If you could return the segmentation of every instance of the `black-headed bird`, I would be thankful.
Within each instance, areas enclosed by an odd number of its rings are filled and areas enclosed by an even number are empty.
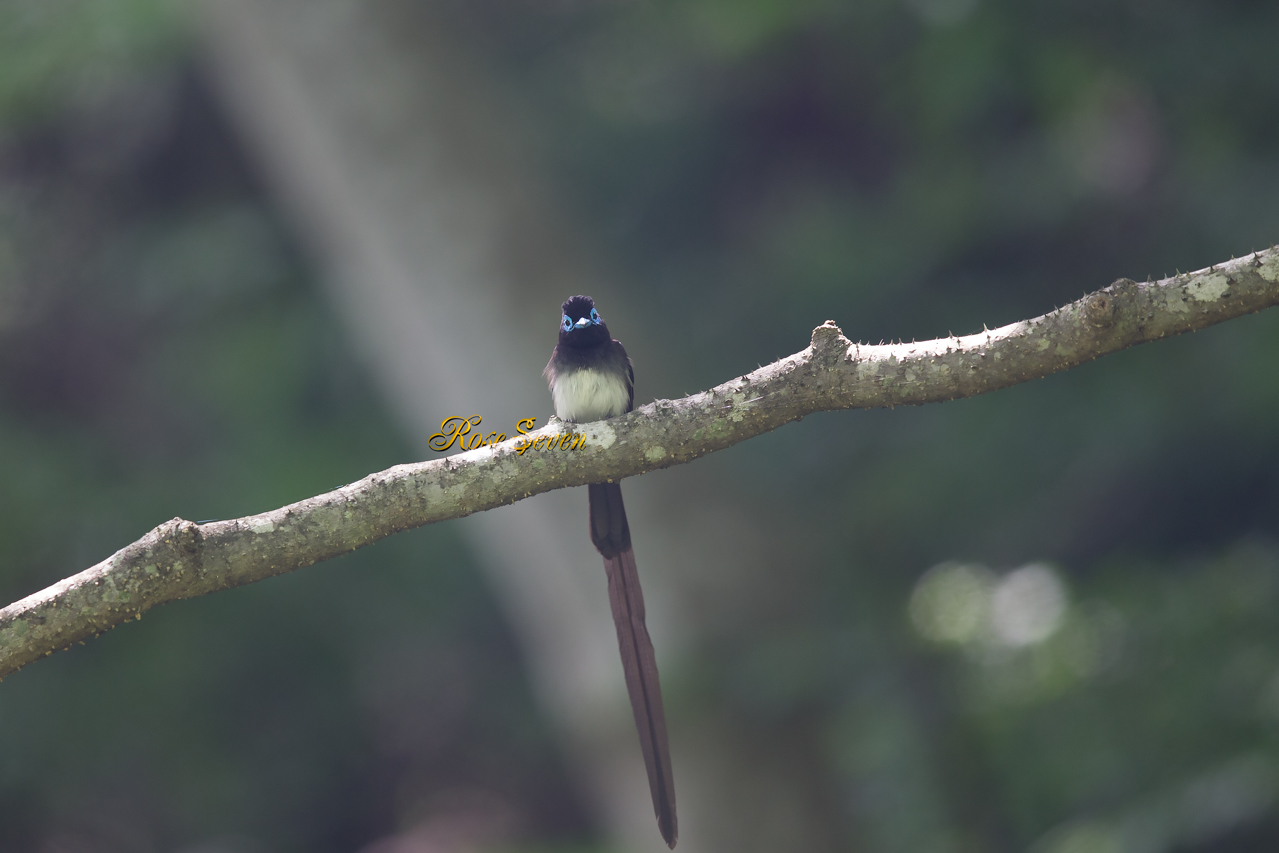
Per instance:
[[[676,846],[677,828],[674,792],[667,734],[654,650],[645,623],[645,610],[620,487],[615,481],[588,485],[591,540],[604,559],[610,600],[628,692],[647,769],[654,807],[662,837],[671,849]],[[589,296],[573,296],[562,303],[558,343],[544,372],[551,391],[555,412],[561,420],[576,423],[595,421],[625,414],[634,408],[634,372],[622,343],[613,339]]]

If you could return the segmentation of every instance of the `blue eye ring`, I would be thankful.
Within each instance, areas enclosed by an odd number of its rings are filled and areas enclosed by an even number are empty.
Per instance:
[[[596,325],[600,325],[602,322],[602,320],[596,309],[592,308],[589,316],[592,324]]]
[[[565,315],[562,315],[562,320],[560,325],[562,330],[566,332],[571,331],[573,327],[573,322],[566,313]]]

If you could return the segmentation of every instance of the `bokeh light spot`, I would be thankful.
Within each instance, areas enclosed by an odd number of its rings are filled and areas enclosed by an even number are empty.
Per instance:
[[[932,568],[921,577],[911,597],[909,611],[913,624],[922,636],[933,641],[963,643],[976,639],[984,627],[990,607],[991,592],[995,585],[995,578],[990,570],[981,565],[947,562]]]
[[[1023,646],[1037,643],[1051,636],[1060,626],[1066,607],[1066,597],[1063,585],[1056,573],[1047,565],[1035,563],[1015,570],[1000,581],[991,598],[991,625],[997,639],[1010,646]]]

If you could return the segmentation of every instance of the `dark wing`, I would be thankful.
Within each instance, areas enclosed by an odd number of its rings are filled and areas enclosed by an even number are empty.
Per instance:
[[[613,338],[611,342],[616,357],[620,361],[625,364],[627,380],[628,398],[628,403],[626,411],[629,412],[633,410],[634,394],[634,373],[632,364],[621,342]]]

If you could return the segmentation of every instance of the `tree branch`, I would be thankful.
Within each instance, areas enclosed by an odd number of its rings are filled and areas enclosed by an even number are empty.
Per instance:
[[[814,330],[809,348],[712,389],[680,400],[658,400],[622,417],[577,426],[556,421],[526,437],[539,443],[520,454],[516,439],[437,460],[397,466],[336,490],[263,514],[199,525],[179,518],[167,522],[97,565],[0,610],[0,678],[45,655],[137,617],[153,606],[249,583],[319,562],[404,530],[488,510],[549,490],[627,477],[691,461],[819,411],[920,404],[974,396],[1042,377],[1141,343],[1201,328],[1279,304],[1279,251],[1278,247],[1203,270],[1143,285],[1124,279],[1041,317],[963,337],[874,346],[851,343],[831,320]],[[545,440],[568,433],[582,435],[581,449],[543,449]]]

